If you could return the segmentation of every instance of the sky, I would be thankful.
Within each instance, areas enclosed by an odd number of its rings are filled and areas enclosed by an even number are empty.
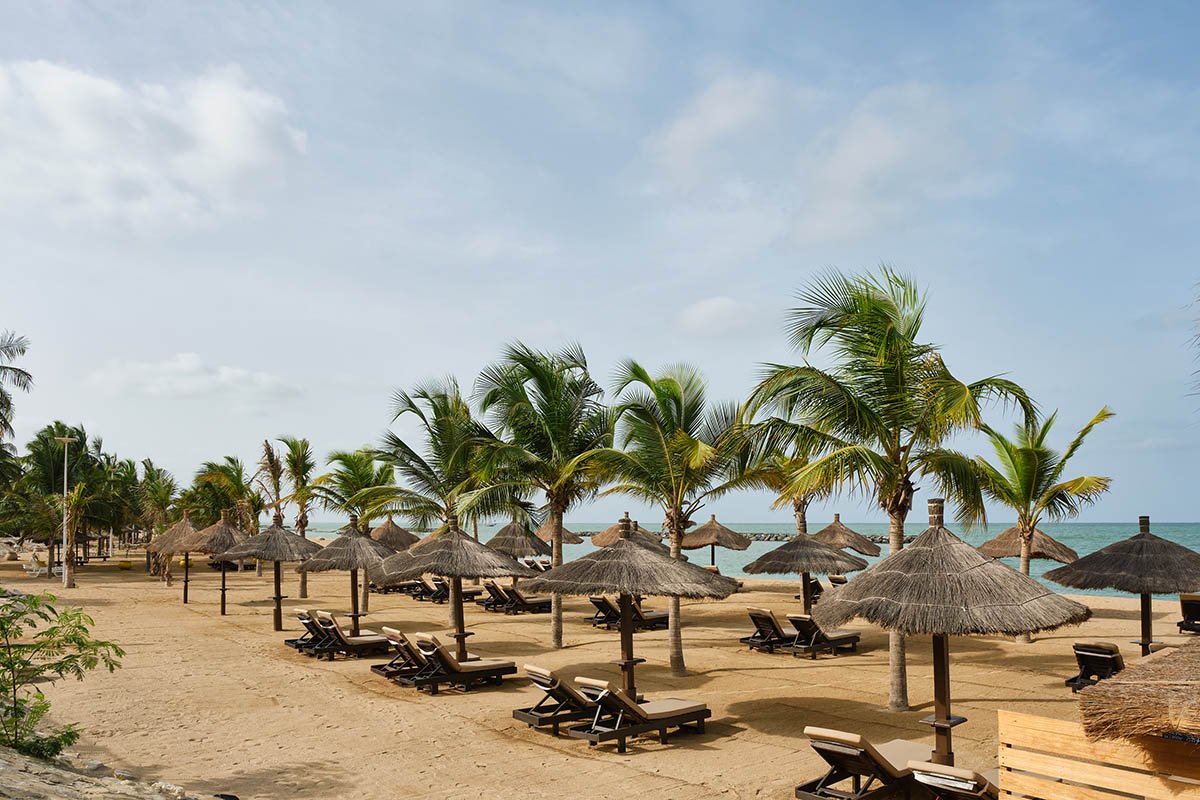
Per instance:
[[[1059,415],[1059,446],[1106,403],[1116,411],[1073,462],[1076,472],[1113,476],[1113,491],[1081,519],[1193,521],[1200,398],[1192,394],[1200,217],[1200,70],[1192,38],[1200,13],[1192,3],[596,3],[18,2],[0,4],[0,327],[27,336],[34,391],[16,396],[16,443],[54,418],[83,424],[117,455],[153,459],[187,480],[201,462],[230,454],[254,461],[265,437],[307,435],[319,454],[375,443],[390,423],[392,391],[451,374],[469,391],[479,370],[514,339],[545,349],[579,341],[602,384],[627,356],[653,368],[681,360],[702,368],[715,400],[744,398],[764,362],[799,363],[783,332],[797,290],[828,268],[863,272],[886,262],[929,290],[926,332],[962,379],[1005,373]],[[705,510],[730,521],[789,521],[764,494],[725,497]],[[868,501],[844,496],[812,509],[812,519],[883,520]],[[606,520],[637,504],[606,497],[568,519]]]

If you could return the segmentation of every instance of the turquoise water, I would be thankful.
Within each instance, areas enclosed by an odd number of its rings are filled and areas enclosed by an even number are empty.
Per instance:
[[[1043,531],[1075,550],[1082,556],[1095,551],[1115,541],[1129,537],[1137,532],[1136,520],[1129,523],[1048,523],[1040,526]],[[723,574],[738,577],[769,577],[765,576],[745,576],[742,567],[781,543],[756,541],[745,551],[731,551],[720,548],[716,550],[716,563]],[[1152,523],[1152,530],[1155,534],[1200,552],[1200,523]],[[774,523],[722,523],[739,532],[790,534],[794,532],[794,525]],[[986,532],[979,530],[964,533],[961,528],[951,524],[948,528],[972,544],[978,545],[1009,527],[1011,523],[993,523]],[[847,523],[849,527],[866,536],[887,536],[887,523]],[[569,561],[595,549],[588,541],[580,545],[564,545],[564,558]],[[575,532],[604,530],[610,523],[568,521],[567,527]],[[1058,566],[1057,562],[1034,560],[1031,566],[1031,574],[1041,581],[1044,573]],[[1048,586],[1058,591],[1115,596],[1122,596],[1119,592],[1069,589],[1044,580]],[[692,562],[709,564],[709,550],[687,552]],[[480,539],[485,541],[503,525],[480,525]],[[922,520],[914,525],[911,521],[906,530],[907,535],[916,536],[927,526]],[[814,519],[809,521],[809,530],[815,532],[828,524],[828,520]],[[313,531],[319,533],[334,529],[336,525],[317,525]],[[1019,565],[1016,558],[1004,560],[1015,568]],[[880,559],[865,558],[870,564]],[[887,545],[882,545],[885,556]]]

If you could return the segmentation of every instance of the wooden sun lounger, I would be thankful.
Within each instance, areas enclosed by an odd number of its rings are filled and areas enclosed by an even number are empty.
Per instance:
[[[385,654],[390,646],[386,637],[369,631],[356,636],[347,635],[330,612],[316,611],[316,620],[319,626],[329,633],[331,641],[323,654],[331,661],[337,653],[355,657]]]
[[[861,636],[860,632],[849,630],[841,630],[823,631],[809,615],[797,614],[790,614],[786,616],[797,632],[790,648],[794,656],[806,654],[815,659],[819,653],[826,652],[836,656],[839,651],[849,650],[856,653]]]
[[[1183,619],[1177,623],[1180,633],[1188,632],[1195,633],[1200,633],[1200,594],[1189,594],[1185,593],[1179,595],[1182,615]]]
[[[516,586],[505,589],[505,593],[510,597],[511,603],[504,611],[508,614],[533,613],[548,613],[551,609],[551,597],[527,596]]]
[[[416,644],[419,651],[426,661],[425,666],[416,674],[401,680],[403,684],[413,686],[419,690],[425,687],[434,696],[443,684],[467,691],[475,685],[501,685],[503,676],[517,673],[514,662],[498,659],[477,659],[461,663],[432,634],[415,634]]]
[[[648,610],[644,610],[641,606],[639,602],[634,602],[632,607],[635,630],[647,630],[662,629],[668,627],[669,621],[669,615],[667,611]]]
[[[334,643],[332,636],[319,622],[314,611],[308,611],[297,609],[297,618],[305,629],[305,634],[293,640],[295,649],[305,655],[319,657],[329,652]],[[289,640],[285,640],[286,645]]]
[[[690,729],[698,733],[705,732],[705,721],[711,717],[711,712],[704,703],[672,698],[638,704],[617,687],[605,681],[580,677],[575,680],[582,694],[597,705],[591,722],[569,728],[567,732],[570,737],[586,739],[591,747],[603,742],[617,740],[618,753],[625,753],[628,739],[647,733],[657,732],[660,743],[667,744],[670,729]]]
[[[619,625],[620,619],[619,609],[611,599],[605,596],[590,596],[589,600],[596,610],[589,620],[593,627],[602,627],[608,630],[614,626]]]
[[[309,626],[314,624],[306,609],[295,609],[295,613],[297,618],[305,629],[301,636],[284,640],[284,644],[294,649],[301,650],[313,641],[317,635],[323,635],[323,633],[314,627]]]
[[[915,781],[925,787],[932,795],[933,800],[976,800],[980,799],[995,800],[999,799],[998,780],[998,770],[988,774],[980,774],[969,770],[927,762],[912,761],[908,764]]]
[[[742,644],[746,644],[750,649],[768,653],[774,653],[776,649],[785,649],[790,647],[796,639],[795,635],[789,635],[784,632],[773,612],[767,609],[748,606],[747,611],[755,629],[754,633],[739,640]]]
[[[416,674],[425,665],[425,660],[418,649],[407,637],[404,633],[396,629],[384,626],[381,631],[393,649],[394,657],[386,663],[372,665],[369,669],[377,674],[390,680]]]
[[[824,587],[816,577],[809,577],[809,591],[810,603],[814,604],[818,603],[820,597],[824,591]],[[799,600],[803,600],[803,594],[796,594],[793,599]]]
[[[1123,658],[1117,645],[1109,642],[1082,642],[1073,644],[1073,650],[1080,670],[1078,674],[1064,681],[1065,685],[1071,688],[1073,693],[1111,677],[1122,671],[1125,666]]]
[[[562,679],[552,671],[534,665],[526,664],[524,668],[526,673],[533,683],[543,692],[542,698],[534,705],[528,708],[516,709],[512,712],[513,718],[526,724],[530,727],[551,727],[554,735],[558,735],[561,723],[581,721],[592,716],[596,708],[596,704],[577,689],[569,682]]]
[[[484,581],[483,586],[486,592],[486,596],[476,601],[480,605],[487,611],[491,612],[504,611],[512,602],[506,591],[493,580]]]
[[[824,776],[796,787],[795,796],[804,800],[822,800],[826,798],[838,798],[842,800],[883,800],[887,798],[908,798],[914,781],[909,763],[913,761],[929,761],[933,752],[927,745],[905,740],[893,740],[877,746],[857,734],[816,727],[806,727],[803,732],[809,737],[811,746],[831,767]]]

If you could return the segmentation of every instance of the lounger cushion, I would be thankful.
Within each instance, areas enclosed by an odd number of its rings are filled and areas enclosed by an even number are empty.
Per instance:
[[[1120,655],[1120,649],[1116,644],[1109,642],[1077,642],[1072,646],[1075,648],[1085,648],[1091,650],[1105,652],[1114,655]]]
[[[846,629],[836,629],[834,630],[821,630],[825,637],[830,640],[856,638],[861,638],[861,633],[857,631]],[[799,614],[787,614],[787,620],[794,622],[811,622],[813,618],[809,615]]]
[[[907,740],[895,739],[880,745],[874,745],[860,735],[832,729],[809,726],[804,729],[805,735],[814,740],[828,741],[860,749],[875,759],[886,772],[896,779],[910,776],[911,771],[908,767],[909,761],[928,761],[933,753],[929,746]]]
[[[656,720],[673,717],[705,710],[707,707],[705,703],[673,698],[668,698],[639,704],[640,709],[645,717],[650,720]]]
[[[964,792],[977,792],[978,797],[993,798],[998,797],[998,769],[986,774],[981,774],[970,770],[923,761],[913,761],[907,765],[913,772],[947,778],[955,783],[949,785]]]
[[[479,659],[474,661],[460,662],[458,665],[460,671],[465,672],[480,672],[489,671],[501,668],[515,667],[514,662],[501,659]]]

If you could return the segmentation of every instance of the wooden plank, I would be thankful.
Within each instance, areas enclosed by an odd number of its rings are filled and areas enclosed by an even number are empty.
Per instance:
[[[1031,772],[1045,776],[1066,778],[1074,782],[1153,800],[1200,800],[1200,786],[1142,772],[1075,760],[1055,755],[1011,748],[1002,748],[999,755],[1000,766],[1006,769]]]
[[[1057,754],[1150,772],[1171,774],[1200,781],[1200,747],[1184,742],[1148,737],[1135,743],[1119,740],[1089,741],[1078,723],[1000,710],[998,717],[999,739],[1002,745],[1041,751],[1049,751]]]
[[[1002,791],[1002,797],[1006,799],[1029,798],[1036,800],[1119,800],[1128,800],[1127,796],[1091,788],[1074,786],[1030,775],[1000,770],[1000,787]]]

